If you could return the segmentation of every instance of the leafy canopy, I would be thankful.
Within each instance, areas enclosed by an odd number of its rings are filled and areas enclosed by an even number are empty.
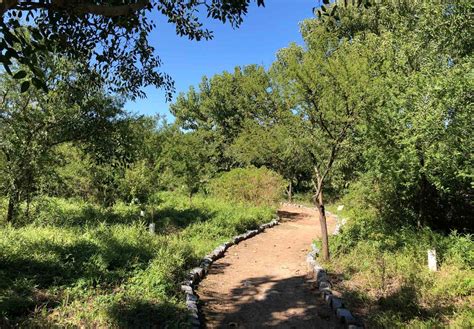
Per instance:
[[[15,77],[24,80],[24,90],[28,88],[31,82],[37,87],[46,88],[44,74],[41,69],[41,65],[47,53],[53,51],[88,64],[85,69],[99,72],[100,80],[108,83],[110,90],[133,97],[144,97],[144,92],[139,88],[149,85],[164,89],[169,100],[174,89],[173,82],[170,76],[160,71],[161,61],[154,48],[149,42],[149,34],[157,25],[151,18],[152,14],[159,13],[165,17],[168,22],[175,25],[177,34],[193,40],[209,39],[213,38],[213,33],[204,27],[200,13],[206,12],[207,16],[224,23],[228,22],[236,28],[241,24],[251,2],[250,0],[225,1],[219,0],[196,1],[158,0],[75,0],[71,1],[57,0],[39,0],[35,1],[7,0],[0,3],[0,13],[2,17],[0,24],[0,59],[6,71],[12,74],[13,65],[20,63],[30,69]],[[263,0],[255,0],[260,7],[264,5]]]

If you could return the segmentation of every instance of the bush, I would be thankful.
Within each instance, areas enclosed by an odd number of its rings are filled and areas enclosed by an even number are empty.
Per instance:
[[[212,180],[209,186],[212,194],[226,200],[237,202],[248,202],[257,205],[269,205],[273,204],[281,199],[285,190],[286,183],[282,176],[275,172],[264,167],[260,168],[249,167],[251,168],[237,168],[223,174],[219,177]]]

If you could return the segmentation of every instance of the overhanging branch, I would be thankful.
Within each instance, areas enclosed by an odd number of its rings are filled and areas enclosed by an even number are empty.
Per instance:
[[[0,13],[3,15],[7,11],[11,9],[31,11],[37,9],[43,9],[59,11],[66,10],[78,15],[89,14],[107,17],[116,17],[129,15],[143,9],[147,8],[150,4],[150,0],[139,0],[136,2],[128,4],[116,5],[102,5],[96,4],[92,1],[88,0],[76,1],[54,0],[48,1],[29,1],[7,0],[0,0]]]

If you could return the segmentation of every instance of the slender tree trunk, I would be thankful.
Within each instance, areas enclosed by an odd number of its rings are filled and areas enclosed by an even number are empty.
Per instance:
[[[291,204],[292,200],[292,180],[290,180],[288,190],[288,202],[290,202]]]
[[[30,214],[31,195],[32,188],[31,185],[32,179],[31,174],[30,172],[29,178],[29,182],[26,191],[25,200],[26,198],[26,207],[25,216],[27,220],[29,220]]]
[[[29,193],[28,194],[26,200],[26,207],[25,216],[28,221],[30,217],[30,211],[31,197]]]
[[[12,222],[14,215],[14,210],[15,206],[14,203],[13,196],[10,196],[8,205],[7,216],[6,218],[7,222]]]
[[[19,193],[15,191],[10,194],[7,212],[7,219],[6,217],[7,222],[12,222],[14,219],[18,202],[19,197]]]
[[[420,169],[421,176],[418,184],[419,186],[418,195],[416,195],[417,203],[417,226],[419,230],[426,224],[425,219],[426,221],[425,214],[425,203],[424,201],[427,196],[427,189],[428,181],[424,172]],[[423,151],[421,146],[418,142],[415,147],[417,152],[420,168],[423,169],[425,165],[424,156]]]
[[[315,204],[318,210],[320,221],[322,240],[322,255],[324,260],[327,261],[330,259],[329,246],[328,236],[327,223],[325,209],[323,199],[323,197],[322,188],[320,192],[319,191],[319,196],[315,198]]]

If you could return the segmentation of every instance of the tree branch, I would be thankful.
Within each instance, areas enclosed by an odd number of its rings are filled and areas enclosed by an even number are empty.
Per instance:
[[[0,0],[0,12],[2,16],[8,10],[13,8],[18,5],[18,0]]]
[[[54,0],[50,2],[19,1],[17,0],[5,0],[0,3],[0,12],[2,16],[8,9],[25,10],[29,11],[36,9],[43,9],[59,11],[66,10],[78,15],[89,14],[107,17],[111,17],[126,16],[148,7],[150,4],[150,0],[139,0],[134,3],[119,5],[101,5],[95,4],[91,1],[76,1]]]
[[[313,106],[316,112],[319,116],[317,119],[319,123],[323,129],[328,135],[332,140],[334,138],[330,130],[329,130],[322,117],[322,114],[316,101],[315,100],[315,96],[313,91],[309,85],[306,82],[302,76],[298,73],[297,72],[297,77],[300,82],[308,95],[307,99]],[[313,121],[312,117],[311,120]]]
[[[74,7],[74,11],[80,14],[84,14],[88,13],[101,16],[110,17],[125,16],[138,11],[145,8],[150,4],[149,0],[140,0],[135,3],[126,5],[120,5],[110,6],[98,5],[87,3]]]

